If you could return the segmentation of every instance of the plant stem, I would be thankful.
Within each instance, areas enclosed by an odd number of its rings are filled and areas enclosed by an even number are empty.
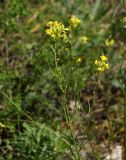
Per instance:
[[[126,160],[126,93],[124,93],[124,159]]]
[[[57,55],[56,48],[57,48],[56,43],[53,49],[52,47],[54,53],[54,57],[56,72],[57,81],[59,82],[59,86],[62,91],[63,95],[62,94],[63,106],[65,117],[66,122],[68,127],[69,127],[72,140],[74,144],[75,150],[76,150],[76,154],[75,154],[73,150],[72,151],[72,146],[70,146],[70,149],[72,154],[75,159],[76,160],[81,160],[79,152],[77,145],[75,136],[73,131],[72,124],[71,116],[70,116],[67,104],[66,92],[67,84],[66,84],[65,88],[61,82],[61,77],[59,76],[58,69]],[[76,155],[77,154],[77,157],[76,159]]]
[[[63,107],[64,109],[66,122],[70,130],[71,137],[74,144],[75,149],[77,154],[77,156],[76,160],[81,160],[79,152],[77,145],[75,136],[73,130],[71,117],[70,117],[67,105],[66,96],[65,92],[64,94],[63,92],[63,98],[62,96],[63,100]],[[72,153],[75,158],[76,156],[74,154],[73,150]],[[71,149],[72,151],[72,148]]]

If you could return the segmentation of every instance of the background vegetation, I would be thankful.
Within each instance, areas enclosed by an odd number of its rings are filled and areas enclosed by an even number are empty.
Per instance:
[[[76,136],[76,140],[80,145],[84,140],[85,146],[79,150],[82,159],[104,159],[104,154],[110,152],[113,147],[117,144],[123,145],[123,141],[124,129],[123,125],[124,113],[124,101],[126,93],[126,44],[126,34],[125,23],[122,23],[122,19],[125,15],[125,8],[123,4],[120,0],[107,0],[105,1],[99,0],[24,0],[0,0],[0,122],[5,126],[0,128],[0,160],[71,160],[75,158],[71,155],[70,146],[75,143],[70,139],[70,132],[66,123],[64,116],[62,95],[62,91],[56,79],[52,73],[52,70],[55,71],[55,61],[51,47],[54,43],[45,32],[48,21],[57,21],[62,22],[65,26],[69,26],[69,21],[72,16],[78,17],[81,21],[80,25],[72,32],[71,42],[64,43],[59,44],[59,52],[63,53],[60,58],[60,65],[62,69],[62,73],[58,72],[63,84],[69,84],[69,88],[66,95],[68,109],[72,116],[72,124],[74,132]],[[99,56],[105,54],[108,58],[110,69],[100,76],[100,81],[95,90],[95,102],[92,108],[94,85],[95,87],[94,73],[95,71],[94,62]],[[81,38],[83,36],[90,38],[86,44],[82,43]],[[115,43],[107,45],[105,41],[113,39]],[[93,119],[90,115],[89,111],[90,105],[93,112]],[[75,107],[79,109],[79,115],[76,114]],[[74,70],[71,76],[70,67]],[[81,123],[78,121],[81,116]],[[81,131],[84,127],[84,133]],[[81,60],[77,61],[79,57]]]

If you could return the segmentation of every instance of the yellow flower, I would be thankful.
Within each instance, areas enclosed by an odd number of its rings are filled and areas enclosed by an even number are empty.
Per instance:
[[[98,72],[103,72],[104,70],[105,69],[100,67],[98,68],[97,69]]]
[[[106,46],[111,47],[115,45],[115,40],[113,39],[107,39],[105,42]]]
[[[53,21],[49,21],[47,24],[47,26],[51,27],[53,25]],[[55,22],[56,22],[56,21],[55,20]]]
[[[106,62],[108,58],[107,57],[103,55],[104,56],[100,56],[100,60],[95,59],[97,60],[95,60],[96,70],[99,72],[103,72],[108,69],[109,69],[109,66],[107,62]]]
[[[103,63],[103,67],[106,69],[109,69],[109,65],[107,63]]]
[[[87,44],[89,42],[89,38],[86,36],[82,36],[81,39],[84,44]]]
[[[80,19],[76,17],[72,17],[70,20],[71,27],[72,25],[75,29],[81,22]]]
[[[51,29],[46,29],[46,34],[50,35],[51,37],[53,33],[53,30]]]
[[[97,60],[95,60],[95,65],[98,65],[99,63],[99,61]]]
[[[59,38],[63,38],[65,41],[67,38],[67,31],[69,31],[69,29],[64,27],[65,26],[61,23],[57,21],[52,22],[54,21],[50,21],[47,23],[47,27],[48,27],[45,32],[47,32],[45,33],[51,37],[51,38],[55,39]]]
[[[107,61],[109,59],[105,56],[103,55],[101,56],[100,57],[102,61]]]
[[[5,128],[5,125],[0,122],[0,128]]]
[[[80,57],[79,56],[76,60],[77,63],[81,63],[82,62],[82,58]]]

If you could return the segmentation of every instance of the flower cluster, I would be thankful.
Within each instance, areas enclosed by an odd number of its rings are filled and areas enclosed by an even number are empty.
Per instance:
[[[80,19],[76,17],[72,17],[70,20],[71,27],[72,25],[75,29],[81,22]]]
[[[46,34],[50,36],[51,38],[55,39],[59,38],[63,38],[64,40],[67,39],[67,31],[69,31],[69,29],[64,27],[64,25],[63,24],[58,22],[59,21],[56,21],[52,22],[54,21],[49,21],[47,24],[48,29],[47,27],[46,32]]]
[[[108,69],[109,69],[109,66],[107,62],[105,62],[109,59],[105,56],[104,55],[100,56],[100,60],[95,60],[96,70],[99,72],[103,72]]]
[[[115,40],[113,39],[107,39],[105,42],[106,46],[110,47],[114,46],[115,42]]]

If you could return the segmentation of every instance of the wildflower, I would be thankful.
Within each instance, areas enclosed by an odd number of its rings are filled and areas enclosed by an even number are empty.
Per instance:
[[[87,36],[83,36],[82,35],[81,40],[84,44],[87,44],[89,42],[89,38]]]
[[[59,38],[63,38],[65,40],[67,37],[67,31],[69,31],[69,29],[64,27],[64,25],[63,24],[58,22],[59,21],[56,21],[52,22],[54,21],[49,21],[47,24],[48,29],[47,27],[46,32],[46,34],[50,36],[50,37],[54,39]]]
[[[100,59],[103,61],[107,61],[109,59],[105,56],[103,55],[99,57],[101,58]]]
[[[5,128],[5,125],[0,122],[0,128]]]
[[[76,17],[72,17],[70,20],[71,27],[72,25],[75,29],[81,22],[80,19]]]
[[[109,66],[107,62],[105,62],[109,59],[105,56],[104,55],[100,56],[100,60],[95,59],[97,60],[95,60],[96,70],[99,72],[103,72],[108,69],[109,69]]]
[[[82,58],[80,57],[79,56],[76,60],[77,63],[81,63],[82,62]]]
[[[107,39],[105,42],[106,46],[110,47],[114,46],[115,42],[115,40],[113,39]]]

